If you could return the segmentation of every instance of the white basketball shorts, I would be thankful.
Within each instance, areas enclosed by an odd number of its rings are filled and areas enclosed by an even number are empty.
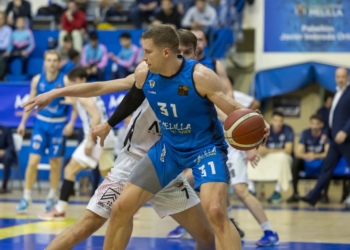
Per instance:
[[[228,159],[227,164],[229,168],[229,170],[231,181],[231,185],[233,185],[241,183],[248,183],[247,170],[247,165],[245,161],[246,156],[246,152],[235,149],[229,146],[228,151]]]
[[[91,199],[87,207],[87,209],[103,217],[109,219],[111,212],[113,202],[119,197],[128,178],[131,172],[141,158],[131,153],[125,149],[123,149],[118,156],[113,167],[108,175],[96,191],[94,195]],[[188,209],[198,204],[200,201],[195,192],[183,176],[181,174],[163,189],[154,196],[149,202],[152,206],[160,218],[164,218],[166,216],[178,213]]]

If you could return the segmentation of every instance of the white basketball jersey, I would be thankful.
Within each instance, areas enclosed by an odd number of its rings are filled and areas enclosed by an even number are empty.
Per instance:
[[[91,118],[89,114],[85,109],[80,103],[78,98],[77,105],[77,110],[80,118],[82,122],[82,126],[84,133],[86,139],[89,135],[90,137],[91,123]],[[108,119],[108,117],[106,111],[105,105],[101,97],[92,97],[93,100],[98,110],[100,118],[100,123],[105,123]],[[107,137],[104,144],[104,148],[114,148],[114,132],[112,129],[111,132]]]
[[[127,128],[127,132],[126,137],[124,141],[124,147],[130,152],[143,157],[148,151],[161,137],[161,133],[158,121],[156,117],[147,100],[144,100],[140,107],[134,112],[130,122]]]

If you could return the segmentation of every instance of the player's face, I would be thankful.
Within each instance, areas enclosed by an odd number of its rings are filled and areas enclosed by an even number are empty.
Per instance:
[[[197,55],[195,50],[193,46],[188,46],[182,45],[180,44],[178,52],[178,54],[182,55],[184,58],[189,59],[196,59],[196,57]]]
[[[320,131],[323,127],[324,126],[323,122],[322,122],[317,119],[311,119],[310,122],[310,129],[314,131]]]
[[[18,18],[16,21],[16,28],[21,30],[25,28],[25,19],[23,18]]]
[[[335,75],[337,85],[341,88],[345,86],[348,82],[349,80],[349,76],[347,70],[343,68],[338,68],[336,72],[336,77]]]
[[[207,42],[204,32],[200,31],[196,30],[198,31],[192,31],[192,32],[197,38],[197,51],[198,55],[202,54],[204,49],[207,45]]]
[[[55,54],[47,54],[45,58],[44,66],[46,71],[52,73],[54,73],[58,71],[59,69],[59,60],[57,55]]]
[[[164,65],[164,53],[163,53],[165,49],[162,50],[156,47],[152,39],[143,39],[142,44],[144,51],[143,61],[145,61],[148,66],[149,69],[152,73],[159,74]]]
[[[272,126],[275,131],[279,131],[281,130],[284,123],[284,118],[277,115],[275,115],[272,117],[272,121],[271,122]]]

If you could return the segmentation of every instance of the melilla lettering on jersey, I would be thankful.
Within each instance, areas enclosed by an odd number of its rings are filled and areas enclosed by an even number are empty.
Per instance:
[[[209,149],[205,151],[199,155],[198,156],[196,160],[193,161],[197,164],[198,164],[204,159],[211,156],[215,156],[216,154],[216,147],[211,148],[213,149]]]
[[[191,132],[191,124],[188,124],[186,125],[182,123],[174,123],[160,122],[161,125],[161,129],[170,131],[171,133],[176,134],[190,134]]]

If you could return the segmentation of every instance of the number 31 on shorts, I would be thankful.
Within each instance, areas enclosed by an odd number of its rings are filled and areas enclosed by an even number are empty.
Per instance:
[[[211,168],[208,170],[211,170],[211,174],[214,175],[216,174],[215,166],[213,161],[209,161],[211,162],[208,162],[208,166],[204,165],[203,165],[197,169],[201,170],[201,177],[206,177],[207,175],[207,171],[206,171],[208,168],[209,167]]]

